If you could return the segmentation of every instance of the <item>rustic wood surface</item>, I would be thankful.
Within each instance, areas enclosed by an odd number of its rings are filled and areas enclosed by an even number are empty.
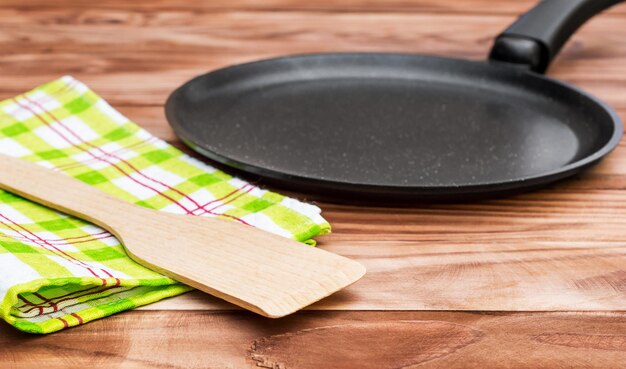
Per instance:
[[[408,208],[359,207],[319,202],[335,233],[319,239],[320,247],[362,261],[370,272],[361,282],[305,311],[278,321],[260,318],[204,295],[192,293],[52,335],[35,337],[20,333],[5,324],[0,325],[0,367],[27,368],[45,364],[46,368],[90,367],[117,368],[244,368],[248,367],[315,368],[463,368],[621,368],[626,358],[626,148],[623,144],[598,167],[574,179],[531,194],[473,204],[416,206]],[[69,73],[88,84],[127,116],[159,136],[181,147],[163,117],[162,105],[169,92],[188,79],[213,68],[277,55],[326,51],[393,51],[435,54],[480,59],[487,54],[493,37],[535,1],[531,0],[345,0],[284,0],[140,1],[0,0],[0,99]],[[626,6],[619,6],[592,20],[572,39],[549,72],[552,76],[576,84],[608,102],[626,119]],[[296,197],[316,201],[315,197],[295,192]]]

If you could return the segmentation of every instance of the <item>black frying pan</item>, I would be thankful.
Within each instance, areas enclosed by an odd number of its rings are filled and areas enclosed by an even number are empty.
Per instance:
[[[482,62],[417,55],[371,53],[323,54],[277,58],[221,69],[193,79],[175,91],[166,102],[166,115],[176,133],[195,150],[216,161],[275,183],[302,191],[311,191],[335,198],[372,202],[395,200],[453,200],[502,195],[532,189],[572,175],[596,163],[617,145],[623,133],[623,126],[615,112],[601,101],[574,87],[541,75],[571,34],[590,18],[620,0],[545,0],[521,18],[497,38],[488,62]]]

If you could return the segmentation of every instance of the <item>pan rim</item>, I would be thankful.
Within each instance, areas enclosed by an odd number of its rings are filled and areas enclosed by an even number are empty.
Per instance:
[[[383,52],[333,52],[328,53],[294,54],[243,63],[216,69],[197,76],[184,83],[170,94],[165,104],[166,118],[176,134],[187,146],[207,158],[237,170],[274,181],[304,184],[310,187],[319,187],[320,191],[328,189],[342,191],[384,194],[414,195],[419,196],[477,194],[485,192],[495,192],[508,191],[546,184],[568,177],[596,163],[616,148],[620,141],[624,132],[623,122],[615,110],[599,98],[590,94],[573,84],[544,75],[495,62],[438,56],[437,55]],[[458,62],[487,67],[494,72],[499,69],[501,73],[524,73],[524,78],[533,78],[571,91],[578,94],[599,107],[611,119],[613,131],[609,139],[598,149],[576,161],[549,171],[528,176],[496,181],[422,186],[395,184],[377,184],[354,181],[350,182],[283,172],[229,158],[204,147],[193,140],[193,134],[189,134],[175,117],[176,104],[175,99],[177,95],[182,94],[186,87],[203,78],[216,73],[283,61],[330,57],[358,58],[363,57],[393,57],[427,59],[435,61]]]

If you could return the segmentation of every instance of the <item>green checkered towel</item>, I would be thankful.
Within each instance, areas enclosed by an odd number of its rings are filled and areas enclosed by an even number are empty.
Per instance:
[[[186,155],[128,120],[82,83],[70,77],[65,77],[11,99],[0,102],[0,153],[16,156],[63,172],[126,201],[162,211],[210,217],[215,216],[253,226],[290,238],[312,244],[311,237],[330,232],[330,226],[320,215],[320,209],[260,188],[224,173]],[[143,267],[128,258],[119,242],[108,232],[92,224],[55,211],[0,190],[0,314],[3,319],[20,330],[35,333],[48,333],[80,324],[186,292],[191,288]]]

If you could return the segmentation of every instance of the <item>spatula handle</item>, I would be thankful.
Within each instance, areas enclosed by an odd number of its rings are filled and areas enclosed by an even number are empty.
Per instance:
[[[38,203],[89,221],[111,231],[111,227],[122,217],[114,215],[127,211],[134,211],[138,206],[117,199],[100,190],[62,173],[18,158],[0,154],[0,188]]]

